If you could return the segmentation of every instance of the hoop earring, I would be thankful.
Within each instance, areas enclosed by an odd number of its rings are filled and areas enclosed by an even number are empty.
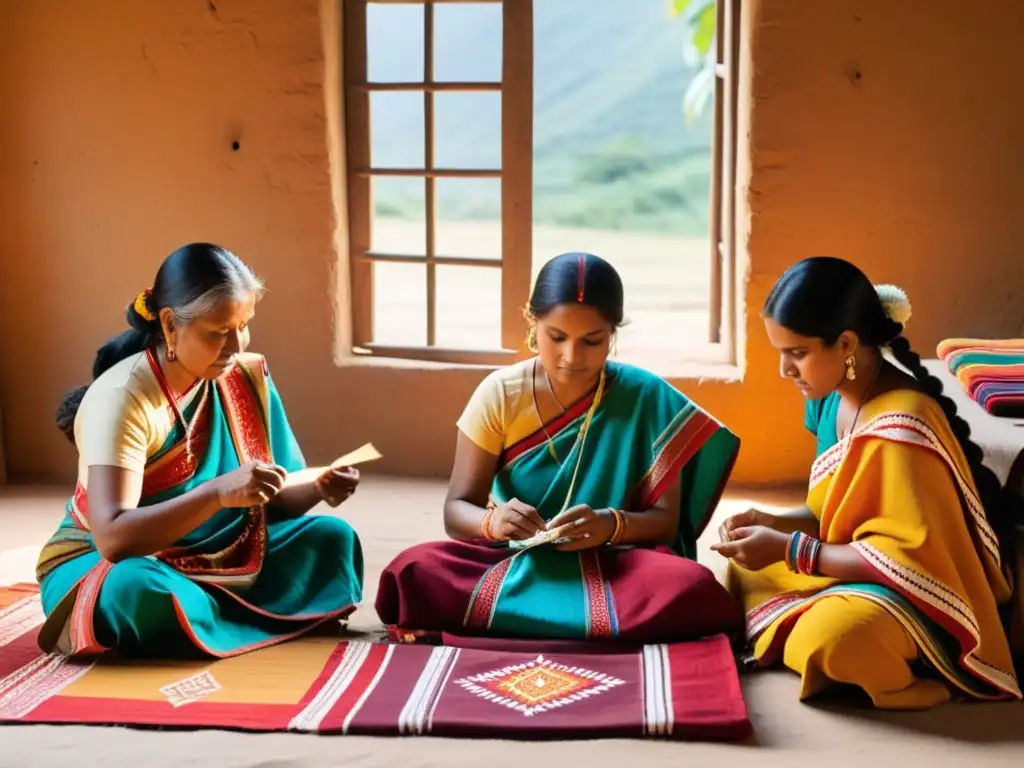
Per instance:
[[[856,380],[856,369],[855,371],[856,358],[851,355],[845,359],[846,371],[845,378],[851,381]]]

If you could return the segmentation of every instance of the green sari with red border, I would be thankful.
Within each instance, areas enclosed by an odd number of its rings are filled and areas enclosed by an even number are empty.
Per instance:
[[[77,656],[115,651],[131,655],[176,656],[198,652],[223,658],[287,640],[326,622],[347,617],[362,597],[363,564],[359,540],[349,525],[336,517],[313,515],[289,517],[273,506],[221,509],[170,548],[147,557],[131,557],[114,564],[100,557],[89,526],[88,494],[79,484],[67,504],[63,522],[41,551],[37,569],[46,621],[38,637],[42,649]],[[203,383],[183,415],[192,426],[190,438],[178,422],[163,447],[147,460],[139,507],[156,504],[181,495],[252,460],[273,462],[294,473],[306,465],[263,357],[246,353],[224,377]],[[172,396],[153,353],[147,351],[144,363],[152,366],[170,406]]]

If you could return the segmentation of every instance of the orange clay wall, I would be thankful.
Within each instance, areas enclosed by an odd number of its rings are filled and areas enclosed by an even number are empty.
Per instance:
[[[344,282],[344,191],[339,180],[338,15],[336,3],[316,0],[32,0],[0,0],[0,399],[10,480],[71,480],[74,453],[52,422],[61,393],[86,380],[97,344],[123,327],[122,308],[151,278],[160,259],[186,240],[208,239],[225,244],[255,266],[270,287],[254,331],[254,347],[267,355],[299,438],[311,460],[326,460],[369,439],[387,456],[379,467],[387,472],[444,476],[451,466],[456,417],[483,371],[403,365],[338,366],[334,355],[346,312],[335,286]],[[808,254],[830,253],[857,261],[876,281],[902,284],[915,304],[910,338],[927,355],[946,334],[1024,334],[1024,218],[1020,214],[1019,180],[1024,177],[1024,117],[1015,47],[1024,24],[1024,4],[977,0],[966,13],[963,4],[930,0],[745,1],[741,113],[739,236],[746,312],[740,322],[743,381],[686,380],[675,382],[739,433],[745,442],[734,480],[759,484],[803,480],[813,447],[801,427],[801,400],[789,383],[779,381],[776,358],[764,339],[757,310],[785,265]]]

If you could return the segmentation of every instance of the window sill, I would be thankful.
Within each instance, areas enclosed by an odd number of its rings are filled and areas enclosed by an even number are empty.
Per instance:
[[[424,359],[376,354],[355,353],[351,351],[344,351],[336,360],[336,365],[340,368],[372,368],[394,370],[451,371],[476,370],[488,373],[505,365],[496,363]]]
[[[659,359],[657,365],[651,365],[652,361],[614,358],[610,359],[645,367],[670,382],[710,382],[733,384],[741,382],[743,373],[741,367],[736,364],[681,356],[674,360]],[[488,373],[512,363],[492,363],[418,359],[372,354],[356,354],[347,351],[336,360],[338,368],[369,368],[390,370],[447,371],[477,371]]]
[[[730,363],[705,362],[680,360],[678,363],[660,366],[655,372],[670,382],[688,382],[705,383],[738,384],[742,382],[743,372],[740,366]]]
[[[712,381],[725,383],[740,382],[743,376],[743,368],[732,360],[729,347],[723,344],[689,344],[685,348],[663,349],[652,348],[632,350],[627,354],[620,356],[613,355],[613,359],[643,367],[672,382],[686,381],[695,382]]]

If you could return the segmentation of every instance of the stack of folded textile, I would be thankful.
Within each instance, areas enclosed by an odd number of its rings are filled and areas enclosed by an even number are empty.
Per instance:
[[[938,357],[945,362],[951,372],[957,377],[970,397],[992,415],[1017,417],[1024,416],[1024,339],[1008,339],[1004,340],[955,338],[942,341],[937,348]]]

